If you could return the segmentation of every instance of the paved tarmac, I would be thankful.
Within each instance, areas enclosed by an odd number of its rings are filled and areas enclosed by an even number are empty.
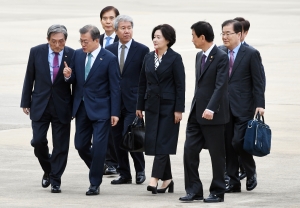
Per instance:
[[[119,0],[104,1],[54,0],[50,1],[40,0],[0,0],[0,26],[1,30],[0,41],[0,166],[0,207],[198,207],[202,206],[213,207],[300,207],[300,182],[299,178],[300,166],[299,136],[300,100],[299,92],[300,62],[299,56],[300,38],[300,2],[296,0],[245,0],[211,1],[189,0],[142,1],[132,0],[123,1]],[[65,24],[69,33],[67,45],[74,48],[80,48],[78,29],[87,24],[95,24],[103,33],[99,20],[99,11],[108,4],[116,6],[122,14],[128,14],[134,18],[134,40],[145,44],[152,50],[151,33],[153,27],[162,23],[170,23],[177,30],[177,41],[172,48],[182,55],[186,72],[186,110],[181,126],[177,154],[171,157],[173,176],[175,184],[175,193],[153,195],[145,190],[151,174],[153,157],[146,156],[146,170],[147,180],[141,185],[111,185],[110,181],[117,176],[104,176],[99,196],[85,197],[85,192],[89,186],[88,169],[78,155],[73,143],[74,129],[74,120],[72,124],[71,140],[68,164],[62,179],[62,194],[50,194],[50,188],[44,189],[40,186],[42,171],[30,145],[32,135],[29,118],[23,113],[19,106],[23,82],[30,47],[46,42],[46,32],[49,26],[56,23]],[[221,45],[221,24],[224,20],[242,16],[252,22],[246,41],[260,51],[267,76],[265,121],[272,129],[272,147],[270,155],[262,158],[256,157],[258,181],[258,187],[248,193],[245,188],[246,181],[242,180],[242,193],[226,194],[224,203],[214,204],[204,204],[203,202],[181,203],[178,198],[184,195],[183,150],[186,122],[194,90],[194,70],[195,56],[197,51],[192,43],[190,26],[196,21],[205,20],[212,24],[215,34],[215,44]],[[200,174],[204,187],[204,194],[208,197],[211,178],[211,166],[209,154],[205,149],[201,154]],[[47,138],[52,138],[50,132]]]

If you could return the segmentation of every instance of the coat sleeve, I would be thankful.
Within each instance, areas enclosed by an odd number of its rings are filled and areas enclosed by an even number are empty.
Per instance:
[[[109,83],[111,99],[111,116],[115,116],[120,117],[121,101],[120,81],[119,67],[117,58],[114,56],[111,61],[110,61],[108,70],[109,76]]]
[[[185,72],[184,67],[181,56],[178,54],[173,64],[173,74],[175,83],[176,91],[176,95],[175,112],[184,112],[185,108]]]
[[[144,111],[145,109],[145,102],[144,98],[146,93],[146,89],[147,85],[146,86],[147,81],[146,80],[145,67],[148,55],[147,54],[144,58],[141,71],[140,74],[139,81],[138,96],[137,101],[137,105],[136,109]]]
[[[35,78],[35,73],[34,54],[34,50],[35,49],[31,48],[29,56],[29,58],[25,75],[23,86],[21,101],[20,107],[23,108],[30,108],[31,106],[31,99],[33,86]]]

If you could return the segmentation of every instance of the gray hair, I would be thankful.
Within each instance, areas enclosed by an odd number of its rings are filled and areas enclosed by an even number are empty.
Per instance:
[[[57,24],[55,24],[53,25],[48,28],[47,35],[47,39],[50,40],[51,34],[54,33],[63,33],[66,41],[68,35],[66,27],[63,25]]]
[[[86,34],[88,32],[90,33],[93,40],[99,39],[100,37],[100,32],[98,28],[96,26],[92,25],[86,25],[79,30],[80,34]]]
[[[133,29],[133,20],[130,16],[126,15],[119,15],[119,17],[118,15],[114,21],[114,26],[115,30],[118,30],[119,22],[130,22]]]

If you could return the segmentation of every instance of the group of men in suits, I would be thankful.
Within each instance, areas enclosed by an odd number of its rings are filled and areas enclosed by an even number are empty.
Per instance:
[[[149,51],[148,47],[132,39],[133,29],[133,19],[126,15],[120,15],[116,8],[109,6],[103,9],[100,14],[100,20],[105,31],[101,37],[98,27],[91,25],[86,25],[79,30],[82,49],[74,50],[66,46],[67,30],[64,25],[52,25],[48,30],[47,37],[48,43],[31,48],[24,82],[21,103],[24,113],[29,114],[32,121],[33,136],[31,144],[43,170],[42,187],[47,188],[51,183],[51,193],[61,193],[61,177],[66,166],[69,147],[71,118],[75,118],[75,146],[80,156],[89,169],[89,177],[90,185],[85,195],[98,195],[103,174],[110,174],[119,173],[120,177],[112,181],[111,184],[128,184],[132,182],[129,163],[128,152],[119,148],[119,144],[129,124],[133,122],[135,114],[139,76],[144,57]],[[145,162],[143,153],[130,153],[133,159],[136,172],[136,183],[141,185],[145,180]],[[49,154],[47,134],[50,123],[52,127],[53,153]],[[107,155],[107,146],[109,150]]]
[[[184,157],[185,185],[186,195],[178,199],[184,201],[203,200],[209,203],[220,202],[224,202],[224,193],[241,192],[241,186],[239,172],[239,157],[245,171],[243,173],[247,176],[246,187],[247,192],[253,190],[257,185],[256,165],[252,155],[246,152],[243,148],[244,137],[248,121],[252,119],[257,113],[264,114],[265,102],[264,94],[265,88],[265,76],[264,69],[259,52],[255,49],[244,44],[244,39],[247,34],[243,29],[242,19],[236,20],[228,20],[223,22],[221,34],[224,46],[217,47],[213,42],[214,38],[213,30],[209,22],[201,21],[192,25],[192,40],[196,48],[203,49],[196,55],[196,73],[195,92],[189,117],[186,129],[186,139],[184,147]],[[211,159],[213,176],[210,188],[210,193],[207,198],[203,198],[203,187],[198,173],[199,161],[199,154],[204,147],[208,149]],[[229,179],[226,185],[224,175],[225,171]]]

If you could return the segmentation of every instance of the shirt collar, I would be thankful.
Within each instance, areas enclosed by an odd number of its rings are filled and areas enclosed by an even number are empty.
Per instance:
[[[207,57],[208,57],[211,51],[215,45],[216,44],[212,44],[210,48],[204,52],[202,53]]]
[[[98,47],[98,48],[91,52],[93,58],[94,57],[95,59],[95,56],[96,58],[99,53],[101,49],[100,43]]]
[[[52,55],[54,52],[51,48],[49,44],[48,45],[49,50],[47,51],[49,51],[49,55]],[[61,57],[63,55],[64,49],[60,51],[59,54]]]
[[[124,45],[127,47],[125,48],[129,49],[131,45],[132,41],[132,39]],[[118,49],[120,49],[122,45],[122,44],[119,40]]]
[[[113,33],[109,36],[105,34],[107,33],[104,33],[104,40],[106,37],[110,37],[114,40],[116,36],[116,33],[115,32]]]
[[[241,43],[233,49],[234,54],[238,54],[236,53],[238,52],[241,45]],[[229,48],[228,50],[228,54],[230,52]]]

